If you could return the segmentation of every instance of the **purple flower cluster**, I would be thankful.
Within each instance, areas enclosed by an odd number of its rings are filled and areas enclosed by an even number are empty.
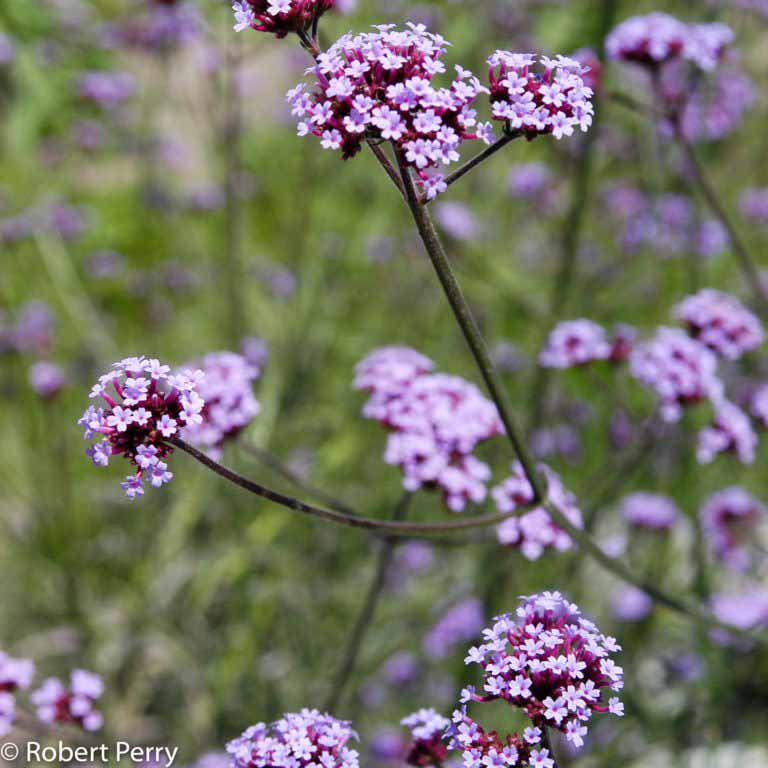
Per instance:
[[[416,171],[419,183],[430,200],[446,188],[442,174],[427,175],[427,171],[459,160],[458,149],[463,140],[481,139],[492,144],[494,137],[490,124],[478,124],[472,104],[480,93],[487,91],[473,74],[459,66],[450,88],[435,88],[430,84],[434,76],[446,71],[441,59],[448,45],[443,38],[427,31],[424,26],[409,23],[406,30],[398,30],[392,25],[379,25],[374,33],[342,36],[327,52],[319,54],[316,65],[311,71],[316,77],[316,88],[311,93],[303,83],[290,91],[287,98],[298,121],[298,135],[320,137],[322,148],[341,151],[345,160],[357,154],[366,139],[391,142],[395,145],[400,159]]]
[[[131,97],[136,92],[136,84],[133,77],[127,73],[117,72],[104,72],[92,71],[80,76],[77,86],[79,97],[87,101],[91,101],[104,108],[112,108],[122,103]]]
[[[723,385],[717,375],[717,358],[706,346],[679,329],[660,327],[653,338],[638,344],[629,357],[631,373],[636,379],[656,392],[660,401],[661,416],[665,421],[674,422],[680,418],[683,407],[709,399],[717,403],[722,399]]]
[[[185,45],[194,40],[203,27],[203,22],[198,10],[190,3],[182,2],[168,3],[158,2],[149,6],[145,12],[124,22],[114,32],[115,42],[125,46],[151,51],[164,51]]]
[[[424,487],[441,489],[446,504],[452,511],[462,511],[468,501],[479,503],[486,497],[486,484],[490,477],[490,469],[472,454],[478,444],[502,432],[503,428],[495,406],[472,384],[458,377],[441,374],[426,373],[432,366],[431,361],[408,348],[388,347],[376,351],[357,366],[355,382],[357,388],[369,391],[372,395],[362,411],[366,417],[375,419],[392,431],[389,436],[384,458],[387,463],[400,467],[404,474],[404,487],[412,492]]]
[[[665,13],[654,12],[643,16],[634,16],[621,23],[609,33],[605,41],[606,53],[610,59],[627,61],[650,66],[656,66],[675,59],[687,60],[707,71],[714,69],[726,47],[733,41],[733,31],[725,25],[717,23],[703,24],[692,24],[683,22]]]
[[[674,88],[674,92],[670,95],[668,78],[664,78],[664,90],[669,100],[682,105],[679,116],[681,129],[686,137],[691,141],[710,140],[718,140],[724,138],[740,127],[745,113],[755,102],[755,88],[753,83],[737,65],[722,66],[711,78],[702,79],[692,85],[689,80],[681,78]]]
[[[756,223],[768,224],[768,187],[747,188],[741,195],[739,201],[739,208],[742,215],[746,218]]]
[[[727,593],[723,592],[713,595],[711,601],[712,610],[718,619],[739,629],[747,630],[768,625],[768,589],[762,584],[753,584],[737,592]]]
[[[537,56],[498,50],[488,58],[492,113],[493,119],[505,122],[510,129],[522,132],[529,140],[541,134],[551,133],[556,139],[572,135],[576,127],[586,132],[592,124],[594,109],[591,99],[594,91],[585,85],[582,76],[589,70],[578,61],[561,55],[554,59],[541,55],[538,60],[542,70],[541,74],[531,70],[537,63]]]
[[[623,704],[612,694],[623,688],[623,671],[610,656],[621,649],[614,638],[602,635],[594,624],[581,616],[578,607],[570,603],[558,592],[543,592],[523,599],[515,617],[508,615],[497,617],[493,626],[483,631],[485,643],[470,649],[464,662],[481,666],[483,673],[482,694],[471,685],[463,690],[461,697],[462,708],[455,711],[449,732],[450,747],[461,750],[465,768],[488,768],[492,766],[533,766],[537,768],[552,768],[554,762],[543,744],[544,730],[549,728],[561,731],[576,750],[583,746],[587,725],[593,714],[607,712],[619,716],[623,716]],[[496,731],[486,732],[468,713],[467,704],[503,701],[523,712],[532,724],[522,732],[500,736]]]
[[[430,656],[438,658],[445,658],[457,644],[468,641],[478,633],[483,625],[484,619],[481,601],[475,598],[467,598],[453,605],[446,611],[425,636],[423,642],[423,648]]]
[[[411,348],[402,346],[385,346],[377,349],[358,363],[355,369],[354,388],[374,395],[365,406],[363,412],[366,417],[381,420],[386,416],[386,405],[391,399],[400,398],[417,377],[434,369],[434,362]]]
[[[696,294],[688,297],[675,308],[675,316],[686,325],[691,335],[721,356],[733,360],[737,359],[747,352],[755,349],[764,342],[764,332],[760,320],[732,295],[713,289],[704,289]]]
[[[69,686],[64,685],[58,678],[48,678],[42,684],[30,697],[31,703],[36,707],[38,719],[45,723],[75,724],[87,731],[95,731],[100,729],[103,723],[103,718],[100,712],[94,708],[95,702],[102,696],[104,689],[103,681],[98,675],[77,668],[71,672]]]
[[[46,361],[37,361],[30,366],[28,373],[28,378],[30,385],[37,395],[45,400],[52,400],[63,389],[66,383],[66,376],[60,365]]]
[[[754,391],[750,400],[750,411],[752,415],[759,423],[762,427],[768,429],[768,384],[763,384]]]
[[[252,388],[253,382],[260,376],[260,370],[247,362],[243,356],[230,352],[216,352],[208,355],[191,366],[202,370],[204,376],[197,385],[197,392],[206,404],[200,412],[201,422],[186,425],[181,432],[183,439],[207,449],[215,457],[220,456],[223,445],[237,436],[260,413],[260,406],[254,396]]]
[[[402,719],[401,724],[411,730],[411,744],[406,761],[408,765],[417,766],[442,765],[448,751],[442,736],[450,724],[450,720],[440,715],[432,708],[423,708]]]
[[[303,709],[300,713],[288,713],[270,725],[259,723],[249,728],[238,738],[230,742],[227,746],[233,768],[359,768],[358,753],[347,746],[348,742],[358,738],[348,722],[338,720],[327,714],[322,714],[316,710]]]
[[[666,496],[645,492],[636,492],[624,496],[619,505],[619,510],[624,519],[633,526],[654,531],[666,532],[672,529],[679,517],[679,511],[673,500]]]
[[[700,519],[703,532],[715,557],[732,570],[742,571],[747,569],[751,561],[748,545],[761,518],[765,512],[764,505],[740,486],[732,486],[719,491],[710,497],[700,510]]]
[[[136,469],[135,473],[128,476],[121,486],[130,500],[144,493],[144,482],[158,488],[173,478],[164,460],[173,450],[164,440],[178,435],[183,428],[201,424],[205,402],[197,390],[205,376],[199,371],[171,374],[170,368],[157,360],[139,357],[125,359],[113,365],[113,370],[101,376],[90,392],[90,398],[101,398],[106,407],[89,406],[78,423],[83,427],[86,441],[98,435],[100,440],[86,451],[96,466],[107,466],[111,455],[123,455]]]
[[[235,31],[241,31],[249,28],[273,34],[278,38],[283,38],[290,33],[302,33],[311,27],[314,21],[334,6],[334,0],[234,0],[232,7],[235,18]]]
[[[8,733],[13,723],[15,716],[15,701],[14,692],[26,689],[31,685],[35,669],[33,662],[26,659],[13,658],[0,651],[0,738]]]
[[[583,365],[598,360],[607,360],[611,354],[611,345],[603,328],[598,324],[586,319],[578,319],[571,321],[561,322],[551,332],[545,347],[540,353],[539,362],[541,366],[546,367],[563,369]]]
[[[497,527],[497,538],[502,545],[518,548],[527,559],[536,560],[550,547],[558,551],[567,551],[574,545],[570,536],[555,524],[547,510],[542,506],[527,511],[518,517],[510,517]],[[498,510],[503,513],[513,512],[520,507],[530,505],[534,497],[533,490],[520,463],[516,461],[512,466],[512,475],[492,489],[491,493]],[[583,528],[583,520],[575,497],[564,487],[560,478],[551,468],[544,464],[539,464],[537,469],[546,478],[549,501],[576,527]]]
[[[716,404],[712,423],[699,432],[697,448],[697,459],[700,464],[709,464],[721,453],[732,453],[743,463],[752,463],[755,458],[755,452],[758,440],[747,415],[737,406],[727,401],[721,401]]]

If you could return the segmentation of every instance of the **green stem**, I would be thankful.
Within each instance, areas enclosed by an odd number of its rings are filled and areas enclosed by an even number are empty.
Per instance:
[[[349,682],[354,673],[364,640],[371,626],[378,604],[386,583],[386,578],[390,568],[397,544],[391,537],[383,543],[378,558],[373,578],[350,635],[325,706],[325,711],[335,712],[342,702]],[[413,494],[406,492],[396,506],[392,516],[392,521],[401,521],[406,516]]]

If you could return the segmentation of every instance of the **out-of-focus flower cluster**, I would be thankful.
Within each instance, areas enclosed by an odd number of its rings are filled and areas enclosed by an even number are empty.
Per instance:
[[[341,151],[344,158],[356,156],[366,139],[394,143],[402,160],[417,171],[418,181],[429,199],[445,189],[442,174],[427,175],[427,171],[459,160],[458,150],[462,141],[480,138],[491,144],[494,138],[490,124],[478,124],[476,110],[471,106],[478,95],[487,91],[471,73],[457,65],[455,78],[449,88],[435,88],[430,84],[434,76],[446,71],[441,59],[448,45],[442,37],[428,32],[424,26],[410,23],[402,32],[391,25],[379,25],[376,32],[343,36],[326,52],[320,54],[312,71],[316,79],[315,90],[309,91],[304,83],[289,92],[288,99],[298,120],[298,134],[320,136],[323,148]]]
[[[479,503],[486,497],[486,484],[490,478],[490,469],[473,455],[475,448],[482,442],[502,432],[503,428],[495,406],[472,384],[458,377],[426,372],[433,366],[430,361],[408,348],[388,347],[374,352],[356,367],[356,387],[370,392],[370,398],[362,410],[365,416],[377,420],[391,431],[385,453],[385,462],[402,468],[405,489],[413,491],[423,488],[437,488],[442,492],[447,506],[454,511],[462,511],[468,501]]]
[[[27,659],[14,658],[0,651],[0,738],[10,731],[14,721],[16,707],[15,692],[29,688],[33,679],[35,670],[33,662]]]
[[[80,420],[86,441],[99,436],[99,441],[88,448],[87,452],[96,466],[107,466],[112,455],[122,455],[135,467],[135,471],[121,484],[129,500],[143,494],[145,481],[157,489],[174,477],[164,460],[173,450],[164,440],[178,435],[185,426],[191,427],[202,423],[202,413],[205,403],[197,390],[204,376],[200,371],[171,374],[170,367],[157,360],[139,357],[125,359],[113,365],[113,369],[99,378],[89,396],[103,400],[104,406],[89,406]]]
[[[497,618],[493,626],[484,631],[484,644],[469,649],[466,664],[479,664],[484,673],[481,692],[470,686],[461,691],[462,708],[455,711],[449,731],[450,747],[461,751],[465,768],[486,768],[490,766],[535,766],[539,768],[552,768],[554,762],[543,742],[544,729],[549,728],[561,731],[575,749],[582,747],[593,712],[623,715],[623,704],[613,694],[623,688],[623,671],[610,656],[621,648],[613,638],[601,634],[594,624],[581,616],[578,607],[570,603],[557,591],[524,598],[515,616],[505,615]],[[468,713],[468,704],[504,701],[523,712],[532,722],[523,732],[502,736],[493,730],[488,732]]]
[[[227,747],[234,768],[313,768],[318,765],[324,768],[358,768],[358,753],[347,746],[349,742],[358,738],[348,722],[339,720],[327,714],[322,714],[316,710],[303,709],[300,713],[289,713],[270,725],[259,723],[249,728],[238,738],[230,742]]]
[[[750,545],[754,539],[755,530],[760,520],[765,515],[765,508],[762,503],[740,486],[731,486],[712,495],[702,507],[700,513],[702,530],[715,557],[728,568],[739,571],[747,570],[752,560]]]
[[[692,337],[697,339],[722,357],[734,360],[760,346],[764,340],[764,332],[759,319],[731,295],[714,289],[705,289],[687,298],[675,308],[676,317],[686,325]]]
[[[280,39],[291,33],[302,33],[309,29],[314,21],[334,6],[334,0],[235,0],[232,6],[235,18],[235,31],[241,31],[249,28],[273,34]]]
[[[219,456],[225,442],[233,439],[260,413],[260,406],[253,394],[253,382],[260,376],[261,370],[247,361],[242,355],[227,351],[207,354],[202,360],[193,363],[183,369],[198,368],[204,373],[197,385],[197,392],[205,404],[200,412],[201,420],[185,426],[180,434],[185,440],[205,448],[215,457]]]
[[[627,61],[650,66],[656,66],[675,59],[684,59],[707,71],[714,68],[726,47],[732,42],[734,36],[732,30],[724,24],[717,23],[699,24],[683,22],[665,13],[656,12],[645,15],[631,17],[620,24],[606,36],[605,46],[608,58]]]
[[[528,510],[516,517],[510,517],[497,527],[497,538],[502,545],[518,548],[528,560],[537,560],[548,547],[560,551],[569,550],[573,544],[571,537],[555,524],[546,508],[542,506]],[[530,506],[534,498],[533,490],[519,462],[512,464],[512,475],[492,489],[491,493],[498,510],[503,513],[512,512],[519,508]],[[539,464],[537,469],[546,480],[549,503],[556,507],[577,528],[583,527],[582,516],[575,497],[563,485],[559,476],[547,465]]]
[[[443,736],[450,723],[448,719],[440,715],[432,708],[423,708],[402,719],[401,724],[410,729],[411,737],[411,744],[406,760],[409,765],[416,766],[441,765],[445,759],[448,751]]]
[[[434,658],[444,658],[448,656],[456,645],[469,641],[481,630],[484,622],[482,603],[477,598],[467,598],[452,605],[427,632],[423,640],[423,646],[425,653]]]
[[[620,513],[624,519],[634,527],[649,530],[663,532],[669,531],[675,524],[679,517],[679,511],[673,500],[666,496],[641,491],[632,493],[623,497],[619,506]]]
[[[540,354],[539,361],[542,366],[562,369],[580,366],[600,360],[610,360],[614,362],[623,362],[629,353],[635,332],[625,326],[617,327],[613,339],[609,338],[604,328],[589,319],[578,319],[559,323],[549,335],[546,345]]]
[[[104,687],[101,677],[93,673],[80,669],[74,669],[71,674],[68,687],[57,678],[48,678],[42,684],[30,697],[30,701],[36,708],[38,718],[45,723],[75,724],[87,731],[95,731],[100,729],[103,723],[103,716],[94,706],[96,701],[103,695]]]
[[[494,120],[504,121],[510,129],[521,132],[528,138],[533,138],[541,134],[550,133],[557,139],[572,135],[576,126],[587,132],[591,124],[594,110],[591,100],[593,90],[586,86],[582,77],[589,70],[577,60],[562,56],[553,59],[543,56],[538,58],[543,72],[537,73],[531,69],[538,63],[535,55],[498,50],[488,58],[492,113]]]

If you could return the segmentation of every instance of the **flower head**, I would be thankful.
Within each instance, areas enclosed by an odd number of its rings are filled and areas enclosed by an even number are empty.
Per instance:
[[[0,692],[12,693],[18,690],[23,690],[28,688],[31,684],[35,671],[35,665],[31,660],[11,657],[0,650]]]
[[[31,695],[30,700],[37,709],[38,719],[45,723],[77,724],[86,731],[95,731],[101,728],[103,721],[101,713],[94,708],[95,702],[102,696],[104,689],[102,679],[97,675],[77,668],[71,672],[69,686],[65,686],[58,678],[49,678]]]
[[[763,384],[754,391],[750,400],[749,406],[751,415],[758,421],[763,428],[768,428],[768,384]]]
[[[359,768],[358,753],[347,746],[349,742],[358,738],[348,722],[338,720],[327,714],[322,714],[316,710],[303,709],[300,713],[289,713],[270,725],[259,723],[249,728],[239,737],[226,746],[234,768],[314,768],[318,766],[325,768]]]
[[[756,448],[758,440],[747,415],[737,406],[727,401],[722,401],[716,405],[713,422],[699,432],[697,450],[697,459],[699,463],[706,464],[711,463],[719,453],[732,453],[738,458],[740,462],[748,464],[754,461]]]
[[[604,360],[609,358],[611,354],[611,345],[608,340],[604,329],[599,325],[587,319],[579,319],[574,321],[560,322],[550,334],[546,345],[540,354],[539,361],[543,367],[560,368],[568,368],[583,365],[598,360]]]
[[[731,570],[744,571],[750,564],[751,560],[749,546],[761,517],[765,514],[765,508],[760,501],[739,486],[734,486],[723,489],[711,496],[702,507],[699,514],[703,532],[715,557]]]
[[[576,749],[581,746],[593,713],[623,714],[623,708],[617,696],[611,695],[623,688],[623,671],[610,656],[621,648],[613,638],[602,635],[594,624],[581,616],[578,607],[570,603],[558,592],[545,592],[524,598],[515,616],[508,614],[496,618],[493,625],[483,631],[484,643],[470,650],[466,663],[479,665],[483,669],[482,691],[469,687],[462,694],[463,707],[455,712],[448,732],[451,739],[450,747],[461,750],[466,768],[486,768],[490,766],[550,766],[547,750],[541,746],[544,728],[560,730]],[[532,722],[522,736],[517,733],[500,736],[496,731],[486,732],[468,713],[467,704],[503,701],[523,712]]]
[[[688,24],[664,13],[654,12],[646,15],[632,17],[619,24],[606,38],[606,51],[609,58],[651,66],[656,66],[675,59],[691,61],[701,69],[710,70],[714,68],[726,47],[733,39],[733,30],[722,24]]]
[[[335,0],[234,0],[232,7],[235,19],[234,31],[241,31],[248,28],[273,34],[278,38],[283,38],[290,33],[301,33],[309,29],[315,20],[333,7]]]
[[[638,344],[629,357],[630,371],[635,378],[656,392],[660,401],[662,417],[667,421],[678,421],[683,407],[709,399],[718,403],[722,398],[723,386],[717,375],[717,358],[706,346],[678,329],[661,327],[652,339]]]
[[[102,72],[94,71],[83,74],[80,78],[77,85],[79,97],[84,100],[93,102],[104,108],[111,108],[120,104],[130,98],[136,92],[136,85],[132,76],[126,73],[118,72]]]
[[[425,636],[422,644],[425,652],[434,658],[444,658],[450,654],[454,646],[460,643],[469,641],[473,637],[481,630],[484,620],[482,605],[478,599],[470,597],[453,604],[430,629]]]
[[[46,361],[38,361],[30,366],[28,373],[28,379],[32,388],[38,396],[45,400],[51,400],[62,390],[66,383],[66,375],[60,366]]]
[[[401,724],[409,728],[411,733],[412,741],[406,761],[410,765],[415,766],[442,765],[447,754],[447,748],[442,737],[450,722],[447,718],[440,715],[433,709],[428,709],[421,709],[402,719]]]
[[[676,307],[675,312],[677,318],[686,324],[692,336],[721,356],[734,360],[761,345],[764,339],[764,332],[760,320],[732,295],[712,289],[704,289],[696,294],[688,297]]]
[[[542,134],[551,134],[557,139],[572,135],[576,127],[586,132],[591,125],[594,112],[592,101],[593,90],[584,83],[583,77],[589,69],[574,59],[562,56],[552,59],[543,56],[538,57],[539,71],[532,70],[537,62],[537,56],[498,50],[488,58],[492,114],[494,120],[505,122],[509,129],[520,132],[530,139]]]
[[[635,527],[658,531],[669,531],[675,524],[679,516],[679,510],[671,498],[662,495],[644,492],[636,492],[624,496],[619,505],[619,510],[624,519]]]
[[[79,421],[87,441],[97,436],[100,441],[91,445],[86,452],[97,466],[107,466],[111,456],[122,455],[134,466],[135,472],[127,477],[122,486],[129,500],[143,494],[146,481],[157,488],[173,478],[164,461],[174,449],[165,441],[175,436],[184,428],[203,423],[201,414],[206,403],[197,390],[205,376],[199,371],[171,374],[168,366],[161,364],[159,360],[139,357],[125,359],[113,365],[113,369],[99,378],[91,393],[91,397],[100,399],[104,405],[88,407]]]
[[[433,76],[446,71],[441,59],[448,44],[441,36],[430,33],[423,25],[408,23],[406,29],[400,31],[391,25],[379,25],[374,33],[342,36],[328,51],[320,54],[311,72],[315,77],[315,88],[310,91],[303,83],[288,93],[288,100],[297,119],[299,135],[313,135],[320,138],[323,148],[341,151],[345,160],[357,154],[367,139],[394,143],[400,161],[413,169],[426,196],[432,200],[445,186],[442,175],[428,172],[459,160],[458,149],[463,141],[480,138],[488,143],[494,140],[487,126],[478,125],[472,103],[481,92],[487,91],[471,73],[458,66],[450,87],[435,88],[432,84]]]
[[[261,408],[254,396],[252,386],[260,373],[259,369],[248,363],[243,356],[230,352],[219,352],[209,354],[196,364],[205,376],[198,382],[197,393],[206,402],[200,413],[201,421],[190,423],[182,429],[181,436],[192,443],[206,448],[214,456],[220,455],[223,444],[237,436],[259,413]]]
[[[536,507],[516,517],[510,517],[497,527],[497,538],[501,544],[518,548],[527,559],[536,560],[550,547],[558,551],[565,551],[571,548],[573,543],[569,535],[555,524],[545,507]],[[492,489],[491,493],[498,510],[503,513],[511,512],[522,506],[530,505],[534,497],[533,490],[520,463],[516,461],[512,466],[512,475]],[[546,479],[550,503],[558,508],[574,526],[581,528],[583,524],[582,516],[574,496],[564,487],[560,478],[551,468],[544,464],[538,464],[538,470]]]

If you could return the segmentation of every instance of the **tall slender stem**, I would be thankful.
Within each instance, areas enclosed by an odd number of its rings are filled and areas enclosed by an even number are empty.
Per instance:
[[[343,701],[348,684],[354,673],[364,640],[371,626],[378,604],[386,583],[386,578],[390,568],[397,544],[395,539],[389,538],[382,543],[372,580],[350,635],[325,706],[326,711],[335,712]],[[401,497],[392,514],[392,521],[400,521],[405,517],[413,495],[407,492]]]
[[[719,626],[735,634],[745,634],[754,638],[753,632],[744,633],[720,621],[703,605],[670,595],[632,572],[624,562],[605,553],[589,533],[573,524],[559,508],[544,498],[543,485],[535,470],[532,457],[513,418],[506,394],[496,372],[477,324],[454,274],[426,206],[420,205],[410,171],[403,158],[398,157],[409,206],[424,244],[455,316],[507,431],[507,436],[519,459],[534,496],[534,502],[544,506],[557,526],[561,528],[572,538],[585,554],[622,581],[642,589],[655,601],[675,612],[688,616],[708,626]]]
[[[496,371],[478,325],[459,285],[433,223],[427,207],[420,204],[410,170],[403,160],[399,158],[401,173],[407,197],[407,202],[426,250],[487,388],[497,408],[504,427],[534,492],[534,501],[541,501],[544,497],[544,488],[536,473],[534,460],[527,447],[512,412],[505,389]]]
[[[224,213],[225,235],[225,258],[226,268],[223,272],[226,283],[228,336],[231,344],[237,341],[243,336],[243,320],[241,246],[241,202],[239,193],[240,155],[242,132],[242,106],[239,83],[241,52],[241,36],[230,37],[226,53],[224,118],[221,136],[225,158],[225,209]]]
[[[768,316],[768,289],[764,283],[759,270],[725,208],[707,177],[692,145],[685,135],[679,117],[675,116],[673,120],[677,142],[682,151],[695,183],[713,213],[725,229],[728,234],[732,246],[739,263],[742,274],[748,286],[752,290],[756,302],[762,315]]]

